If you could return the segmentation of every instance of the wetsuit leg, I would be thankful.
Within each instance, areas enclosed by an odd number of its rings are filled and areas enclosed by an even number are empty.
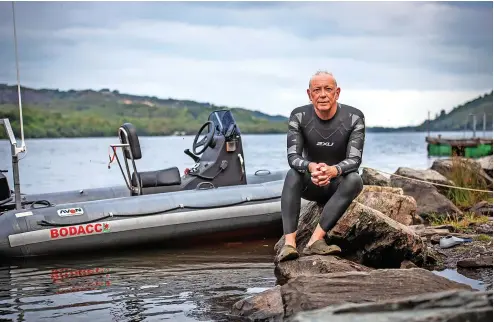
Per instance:
[[[332,180],[329,186],[328,193],[329,200],[325,203],[320,220],[320,225],[323,230],[327,232],[333,228],[345,212],[353,200],[359,195],[363,188],[363,183],[360,175],[356,172],[352,172],[345,175],[343,175]]]
[[[329,185],[322,187],[314,185],[310,179],[310,173],[303,174],[291,168],[285,178],[281,199],[281,213],[282,217],[284,234],[294,233],[297,229],[301,205],[301,198],[311,201],[316,201],[325,205],[322,214],[320,222],[321,227],[326,231],[332,228],[344,213],[350,204],[360,192],[363,187],[362,179],[358,173],[354,172],[332,179]]]
[[[301,203],[302,191],[304,188],[305,182],[305,175],[291,168],[287,173],[284,182],[281,198],[281,211],[284,234],[289,234],[295,232],[297,229],[300,211]]]

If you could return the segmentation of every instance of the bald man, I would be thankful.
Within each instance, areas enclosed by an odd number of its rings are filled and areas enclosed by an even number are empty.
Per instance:
[[[363,184],[358,169],[361,163],[365,137],[365,121],[363,113],[358,109],[338,102],[340,91],[336,80],[331,73],[322,71],[312,76],[307,91],[311,104],[295,108],[290,114],[287,137],[287,155],[290,168],[285,178],[281,201],[281,210],[285,240],[285,244],[279,254],[277,261],[284,261],[298,258],[299,254],[296,248],[296,233],[302,198],[324,204],[321,218],[309,241],[303,250],[303,255],[325,255],[341,253],[341,249],[335,245],[327,245],[324,238],[327,232],[332,229],[351,203],[362,192]]]

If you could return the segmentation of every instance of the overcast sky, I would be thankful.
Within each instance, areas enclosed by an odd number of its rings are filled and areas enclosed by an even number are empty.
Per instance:
[[[288,2],[214,3],[188,2],[160,3],[74,2],[16,3],[21,81],[23,85],[36,88],[95,89],[108,88],[122,92],[194,100],[233,107],[240,107],[287,116],[293,108],[308,103],[306,90],[310,76],[319,69],[333,72],[341,89],[340,102],[354,105],[365,113],[367,126],[401,126],[422,123],[429,109],[433,115],[442,109],[448,110],[493,89],[493,39],[492,2],[475,3],[379,2]],[[16,83],[11,2],[0,2],[0,83]]]

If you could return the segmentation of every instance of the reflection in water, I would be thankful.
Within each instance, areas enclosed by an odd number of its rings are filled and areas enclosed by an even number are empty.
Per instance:
[[[151,250],[128,253],[99,254],[90,257],[78,255],[62,259],[45,259],[16,261],[0,269],[0,318],[16,321],[36,321],[44,319],[66,321],[70,316],[70,320],[113,321],[132,321],[168,319],[174,321],[216,321],[227,320],[232,304],[242,298],[262,291],[275,285],[275,278],[273,272],[273,247],[277,239],[234,243],[183,250]]]
[[[434,271],[432,272],[436,274],[457,282],[460,283],[468,285],[477,290],[482,290],[482,291],[486,289],[484,284],[482,281],[473,279],[459,273],[457,270],[453,269],[444,269],[446,270],[438,271]]]

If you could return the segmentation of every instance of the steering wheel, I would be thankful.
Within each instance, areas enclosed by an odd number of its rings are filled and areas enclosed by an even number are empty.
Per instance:
[[[192,152],[196,155],[202,154],[211,144],[213,140],[215,131],[214,124],[212,121],[208,121],[202,125],[195,137],[193,143],[193,147],[192,145],[193,150]],[[210,129],[206,136],[198,142],[198,138],[205,128],[205,127],[209,125],[210,125]],[[195,150],[200,146],[205,146],[199,151]]]

